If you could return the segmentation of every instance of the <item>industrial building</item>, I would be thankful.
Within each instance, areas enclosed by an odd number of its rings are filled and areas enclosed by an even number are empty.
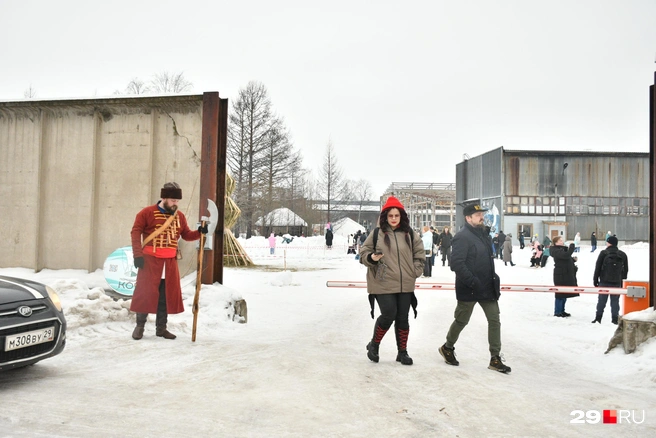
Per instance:
[[[494,231],[502,230],[516,237],[522,232],[526,236],[539,235],[540,241],[546,235],[552,238],[558,234],[571,241],[579,231],[582,241],[589,241],[592,231],[602,242],[607,231],[612,231],[623,244],[649,240],[649,174],[650,170],[649,153],[568,151],[541,151],[507,150],[500,147],[475,157],[466,159],[456,166],[456,200],[458,204],[469,199],[480,199],[481,205],[491,210],[486,216],[486,221]],[[464,225],[464,218],[459,213],[456,218],[456,230]],[[458,213],[462,212],[462,206],[457,206]]]

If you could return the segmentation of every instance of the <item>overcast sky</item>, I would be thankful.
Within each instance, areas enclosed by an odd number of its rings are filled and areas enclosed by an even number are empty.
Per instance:
[[[559,150],[649,151],[649,91],[656,69],[656,0],[557,0],[548,2],[527,0],[417,1],[223,1],[115,0],[111,2],[72,1],[0,0],[0,100],[20,100],[31,84],[39,98],[103,97],[124,89],[133,77],[149,81],[156,72],[182,72],[194,85],[192,92],[216,91],[231,100],[251,79],[265,84],[276,112],[285,119],[296,146],[303,151],[306,167],[318,171],[329,137],[333,142],[346,178],[370,180],[378,197],[392,181],[455,183],[455,166],[467,154],[472,157],[503,145],[506,149]]]

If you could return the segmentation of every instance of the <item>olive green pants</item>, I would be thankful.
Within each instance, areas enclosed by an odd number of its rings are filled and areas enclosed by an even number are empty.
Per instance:
[[[458,301],[454,314],[455,319],[451,325],[446,337],[446,347],[453,348],[458,339],[461,332],[468,323],[473,312],[474,307],[477,303],[482,307],[488,322],[488,336],[489,350],[492,356],[499,356],[501,349],[500,320],[500,314],[498,301],[482,301],[478,302],[474,301],[470,302]]]

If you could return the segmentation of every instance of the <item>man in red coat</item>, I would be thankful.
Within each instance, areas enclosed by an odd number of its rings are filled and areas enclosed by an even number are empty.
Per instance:
[[[177,259],[178,241],[180,237],[188,241],[199,240],[201,232],[207,234],[207,226],[198,228],[198,231],[193,231],[189,228],[184,214],[178,210],[178,204],[182,197],[180,186],[174,182],[165,183],[161,191],[161,200],[155,204],[141,210],[136,216],[131,232],[131,239],[135,265],[138,269],[136,284],[131,303],[130,310],[137,313],[136,326],[132,334],[134,340],[142,339],[147,318],[149,313],[156,313],[156,336],[175,340],[176,336],[167,330],[167,315],[184,312]]]

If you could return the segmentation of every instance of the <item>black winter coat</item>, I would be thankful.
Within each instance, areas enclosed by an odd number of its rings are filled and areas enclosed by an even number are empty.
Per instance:
[[[325,239],[327,247],[328,246],[332,246],[333,240],[333,234],[330,230],[326,230],[325,235]]]
[[[593,246],[597,246],[597,239],[595,234],[591,234],[590,241],[591,239],[591,245]]]
[[[458,301],[491,301],[498,300],[500,295],[500,280],[495,270],[490,238],[484,229],[480,229],[473,227],[467,223],[452,239],[452,250],[450,268],[456,275],[455,289]]]
[[[595,271],[593,275],[593,281],[597,284],[604,283],[608,285],[612,284],[618,287],[622,287],[622,282],[618,283],[609,282],[605,277],[603,270],[603,263],[606,256],[610,253],[616,253],[623,260],[624,266],[622,274],[622,279],[626,279],[628,275],[628,258],[626,254],[615,246],[608,246],[606,249],[602,250],[598,257],[595,267]]]
[[[442,232],[440,235],[440,245],[441,249],[445,250],[451,247],[452,243],[453,236],[449,233]]]
[[[567,247],[559,245],[552,245],[550,248],[550,254],[554,261],[553,282],[555,286],[578,286],[577,282],[576,273],[577,269],[572,258],[572,255],[575,249],[575,245],[572,243]],[[570,298],[579,296],[579,293],[556,293],[555,298]]]

